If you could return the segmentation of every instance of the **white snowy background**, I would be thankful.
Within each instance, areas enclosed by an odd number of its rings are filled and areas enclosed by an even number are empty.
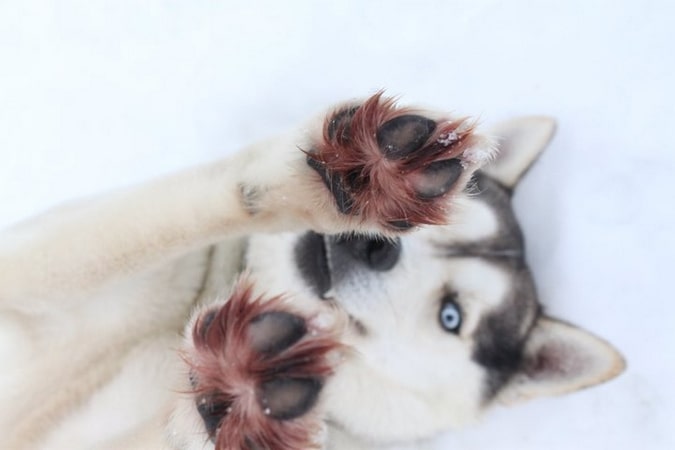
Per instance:
[[[547,114],[559,120],[557,137],[517,191],[516,204],[529,242],[528,253],[547,311],[590,329],[616,345],[627,356],[628,370],[612,383],[565,397],[538,401],[512,409],[496,409],[475,427],[441,438],[437,449],[675,449],[675,251],[673,227],[675,219],[675,30],[675,3],[668,1],[371,1],[78,1],[45,2],[0,0],[0,229],[67,199],[108,190],[221,157],[252,141],[287,128],[335,101],[371,94],[382,87],[406,101],[479,116],[484,124],[521,114]]]

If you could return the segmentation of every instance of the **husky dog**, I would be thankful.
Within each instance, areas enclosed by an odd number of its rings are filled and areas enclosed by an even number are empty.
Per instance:
[[[585,331],[542,314],[524,254],[522,235],[510,205],[512,190],[553,134],[552,120],[538,117],[509,121],[491,132],[500,139],[500,155],[480,172],[476,169],[493,157],[491,141],[477,133],[472,122],[426,110],[402,108],[378,94],[364,101],[341,104],[288,134],[257,144],[223,161],[109,195],[64,206],[0,234],[0,405],[0,447],[10,449],[330,449],[334,450],[383,449],[404,445],[419,448],[418,442],[468,422],[495,403],[565,393],[608,380],[623,371],[623,359],[609,344]]]

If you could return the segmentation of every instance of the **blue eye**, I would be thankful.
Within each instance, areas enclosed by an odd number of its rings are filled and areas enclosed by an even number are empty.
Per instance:
[[[444,330],[449,332],[458,333],[462,320],[462,313],[452,297],[449,296],[443,299],[439,314],[439,320],[441,325]]]

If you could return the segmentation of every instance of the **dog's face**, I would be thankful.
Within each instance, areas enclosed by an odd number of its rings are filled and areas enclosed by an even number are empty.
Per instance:
[[[355,434],[379,441],[397,441],[426,436],[473,419],[494,396],[513,373],[520,360],[523,343],[538,316],[538,305],[531,277],[524,261],[521,234],[508,209],[509,196],[504,188],[483,175],[479,175],[473,188],[478,194],[459,201],[453,226],[426,228],[390,241],[375,237],[340,237],[315,234],[257,236],[250,241],[249,266],[262,286],[273,290],[291,287],[298,297],[333,303],[348,313],[350,318],[345,340],[354,350],[340,367],[328,386],[325,400],[332,421]]]
[[[251,236],[247,253],[247,266],[259,285],[271,293],[287,292],[297,307],[311,309],[320,304],[333,305],[350,316],[343,340],[351,348],[324,390],[323,400],[331,424],[365,441],[380,443],[417,440],[466,423],[497,401],[568,392],[609,379],[622,371],[623,363],[619,354],[602,340],[576,328],[543,316],[525,259],[522,234],[511,209],[511,194],[514,186],[553,134],[552,121],[532,118],[503,125],[495,134],[504,139],[501,145],[502,156],[477,177],[467,193],[455,199],[455,213],[449,226],[418,229],[391,241],[373,236],[326,236],[310,232]]]

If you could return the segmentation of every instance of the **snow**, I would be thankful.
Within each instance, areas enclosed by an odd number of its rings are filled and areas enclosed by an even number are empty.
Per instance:
[[[457,135],[454,131],[452,132],[440,135],[438,139],[437,140],[438,143],[446,147],[455,142],[459,139]]]
[[[436,448],[484,449],[675,449],[675,303],[669,281],[674,268],[675,178],[675,94],[672,86],[675,66],[674,2],[581,1],[547,2],[480,0],[397,2],[321,2],[301,1],[273,2],[76,1],[44,2],[0,2],[0,228],[65,200],[107,190],[220,157],[252,141],[288,128],[335,101],[369,95],[382,88],[406,101],[476,116],[485,124],[523,114],[546,114],[559,119],[557,137],[518,189],[516,203],[528,240],[528,254],[548,312],[595,331],[621,349],[630,364],[625,374],[609,384],[568,396],[494,411],[476,427],[443,437]]]

